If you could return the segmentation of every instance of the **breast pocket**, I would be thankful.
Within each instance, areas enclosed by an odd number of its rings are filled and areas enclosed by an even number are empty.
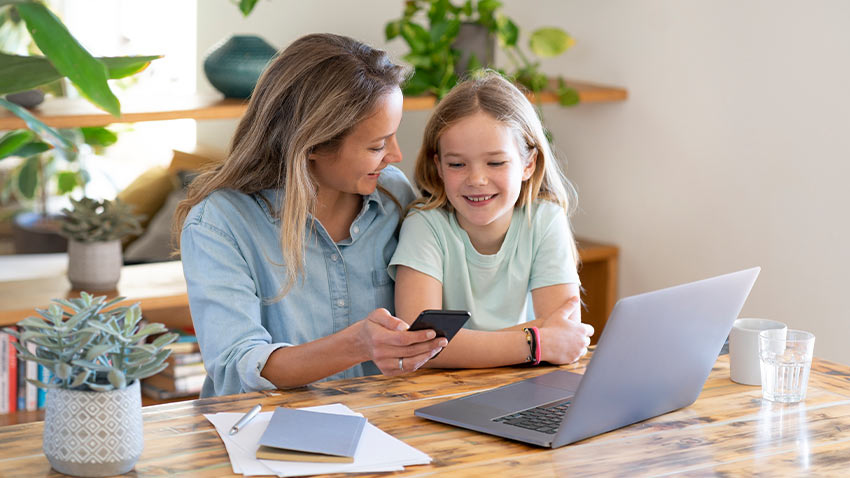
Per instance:
[[[394,282],[386,270],[397,244],[397,240],[392,237],[384,247],[376,250],[374,261],[374,268],[372,272],[372,283],[376,308],[385,308],[394,314]]]
[[[385,308],[394,314],[394,283],[387,272],[385,265],[384,267],[373,270],[372,276],[372,280],[375,302],[375,308]]]

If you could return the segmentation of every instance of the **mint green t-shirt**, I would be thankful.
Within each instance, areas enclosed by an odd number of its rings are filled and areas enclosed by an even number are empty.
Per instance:
[[[524,208],[516,208],[502,246],[495,255],[482,255],[475,250],[466,231],[460,227],[454,214],[442,209],[422,211],[414,209],[402,223],[398,246],[388,266],[389,274],[395,279],[396,265],[403,265],[436,278],[443,286],[443,309],[469,310],[472,315],[465,328],[480,330],[496,330],[526,322],[529,292],[540,287],[579,282],[571,246],[572,236],[564,209],[550,201],[541,201],[531,205],[530,219]]]

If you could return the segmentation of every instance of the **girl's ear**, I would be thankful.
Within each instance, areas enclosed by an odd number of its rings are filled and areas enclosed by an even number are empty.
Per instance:
[[[442,173],[439,155],[438,154],[434,154],[433,158],[438,175],[442,180]]]
[[[535,147],[530,154],[528,160],[527,164],[524,166],[523,171],[522,180],[525,181],[529,179],[535,171],[536,167],[536,161],[538,153],[538,149]]]

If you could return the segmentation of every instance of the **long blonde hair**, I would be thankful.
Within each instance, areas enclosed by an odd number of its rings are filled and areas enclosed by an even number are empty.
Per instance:
[[[202,174],[191,183],[186,199],[177,207],[173,229],[178,244],[182,226],[191,208],[218,189],[229,188],[248,194],[271,188],[282,189],[281,203],[275,206],[281,221],[281,246],[287,276],[280,297],[284,296],[304,270],[304,234],[309,214],[316,212],[316,186],[309,171],[308,155],[320,151],[334,152],[358,123],[370,116],[381,97],[399,87],[407,77],[406,69],[393,63],[386,53],[347,37],[333,34],[312,34],[297,39],[272,61],[258,80],[245,113],[234,134],[227,159],[215,169]]]

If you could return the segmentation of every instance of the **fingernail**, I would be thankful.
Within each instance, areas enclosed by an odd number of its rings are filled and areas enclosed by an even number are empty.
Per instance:
[[[448,341],[445,339],[443,339],[438,342],[439,343],[441,348],[447,346]]]
[[[435,338],[436,336],[436,332],[432,330],[430,330],[427,332],[427,336],[429,340]]]

